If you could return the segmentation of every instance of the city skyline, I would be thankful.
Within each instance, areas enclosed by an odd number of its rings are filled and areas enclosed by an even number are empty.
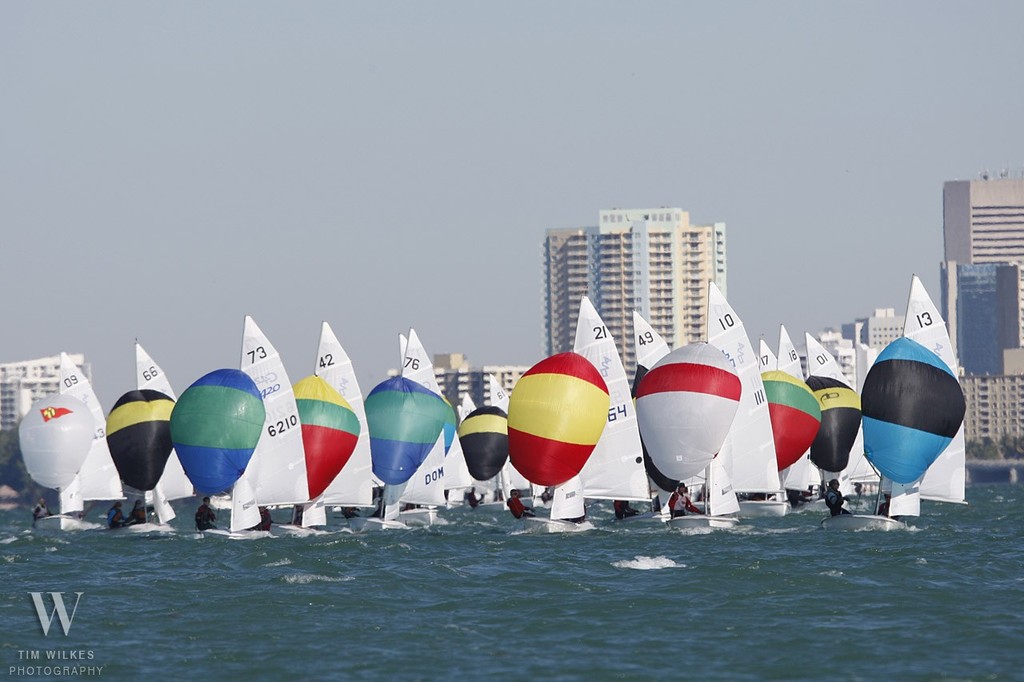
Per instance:
[[[460,2],[372,6],[345,3],[214,5],[1,5],[0,80],[10,100],[0,139],[0,219],[4,224],[5,322],[0,333],[0,364],[70,352],[85,354],[105,410],[133,385],[136,338],[166,371],[178,393],[207,371],[238,365],[243,317],[251,314],[281,353],[293,383],[312,372],[320,321],[329,321],[354,362],[364,395],[398,363],[398,336],[414,326],[430,354],[464,352],[471,364],[533,365],[543,354],[542,247],[546,230],[596,225],[601,209],[679,206],[698,224],[727,224],[728,297],[755,342],[762,333],[773,347],[782,323],[795,339],[890,307],[902,313],[914,273],[937,301],[943,246],[943,182],[1024,170],[1024,93],[1012,76],[1024,53],[1015,31],[1024,16],[1018,3],[707,4],[527,3],[491,6]]]

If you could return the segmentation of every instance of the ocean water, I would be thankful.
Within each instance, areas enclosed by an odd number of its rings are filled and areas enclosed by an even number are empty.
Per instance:
[[[603,502],[589,508],[596,530],[570,534],[528,534],[506,511],[446,510],[435,527],[354,535],[333,517],[330,531],[307,536],[285,535],[239,540],[191,532],[192,502],[178,506],[177,533],[147,535],[122,531],[33,532],[25,511],[0,512],[0,676],[43,679],[93,676],[114,680],[432,680],[474,678],[553,682],[559,680],[1024,680],[1024,487],[999,485],[968,488],[968,507],[925,502],[911,529],[891,532],[822,530],[820,512],[796,512],[779,519],[750,519],[736,529],[691,534],[644,521],[616,522]],[[38,592],[48,615],[56,591],[74,614],[66,636],[56,615],[44,636],[31,593]]]

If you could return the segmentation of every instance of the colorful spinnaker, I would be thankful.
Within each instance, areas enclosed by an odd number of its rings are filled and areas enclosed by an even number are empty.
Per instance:
[[[121,479],[126,485],[139,491],[152,491],[161,478],[173,447],[170,432],[170,418],[175,402],[165,393],[149,389],[128,391],[118,399],[107,418],[106,427],[106,438],[110,452]]]
[[[473,478],[479,481],[487,481],[498,475],[509,458],[508,418],[504,410],[494,406],[486,406],[470,411],[458,427],[458,434],[469,471]]]
[[[900,484],[908,484],[920,478],[956,435],[962,423],[966,406],[962,387],[947,365],[936,355],[918,343],[906,337],[901,337],[888,345],[879,355],[866,376],[861,396],[865,455],[882,475]]]
[[[26,469],[32,480],[43,487],[62,490],[72,483],[90,452],[96,427],[90,409],[80,400],[70,395],[52,395],[34,402],[19,425],[19,442]]]
[[[215,494],[229,489],[245,470],[262,433],[266,413],[262,398],[255,382],[242,371],[234,369],[218,369],[196,380],[180,397],[172,410],[170,421],[171,439],[182,466],[197,492],[204,494]]]
[[[400,376],[387,379],[376,386],[366,398],[365,405],[374,475],[386,484],[395,485],[405,484],[427,456],[442,432],[448,415],[449,405],[438,395],[412,380]]]
[[[761,373],[764,385],[772,427],[778,469],[781,471],[794,464],[810,446],[818,432],[821,421],[821,408],[814,394],[805,382],[784,371],[772,370]]]
[[[641,435],[652,461],[663,475],[676,480],[689,478],[702,472],[721,448],[737,411],[741,394],[741,383],[729,360],[721,350],[706,343],[693,343],[674,350],[656,363],[641,380],[637,388],[637,413]]]
[[[810,461],[820,469],[827,472],[840,472],[846,469],[850,460],[851,449],[856,441],[861,423],[861,400],[857,393],[844,382],[834,378],[811,375],[806,380],[821,408],[821,424],[810,447]]]
[[[298,409],[305,455],[309,496],[311,500],[321,495],[349,461],[358,441],[360,426],[358,419],[350,404],[321,377],[313,375],[303,379],[294,385],[293,390]]]
[[[508,421],[509,452],[513,466],[533,484],[544,486],[558,485],[579,474],[599,439],[607,422],[610,399],[605,381],[591,362],[577,353],[568,352],[549,357],[536,364],[520,378],[510,398]]]

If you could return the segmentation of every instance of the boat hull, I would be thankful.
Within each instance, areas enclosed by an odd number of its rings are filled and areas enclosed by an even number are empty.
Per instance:
[[[429,527],[437,520],[438,512],[436,508],[418,508],[399,512],[399,520],[409,527]]]
[[[556,519],[555,520],[539,517],[526,517],[524,519],[527,530],[532,532],[551,533],[559,533],[580,532],[592,530],[596,527],[589,521],[576,522]]]
[[[743,518],[766,517],[780,517],[785,516],[788,512],[790,505],[788,501],[774,500],[743,500],[739,502],[739,508],[738,516]]]
[[[736,517],[728,516],[709,516],[693,514],[689,514],[685,516],[678,516],[674,518],[668,519],[666,523],[672,528],[687,529],[726,529],[734,527],[740,522]]]
[[[410,527],[401,521],[381,519],[376,517],[353,517],[348,519],[348,524],[352,531],[357,533],[382,531],[389,530],[406,530]]]
[[[822,528],[833,530],[881,530],[885,531],[906,528],[906,523],[889,517],[874,515],[842,514],[837,516],[829,516],[822,519],[821,524]]]

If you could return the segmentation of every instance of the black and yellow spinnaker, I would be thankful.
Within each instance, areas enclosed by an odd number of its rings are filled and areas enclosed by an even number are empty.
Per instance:
[[[129,391],[117,401],[107,419],[107,441],[112,459],[122,481],[128,486],[140,491],[153,490],[160,478],[172,449],[170,426],[170,417],[175,402],[163,393],[149,389]]]

